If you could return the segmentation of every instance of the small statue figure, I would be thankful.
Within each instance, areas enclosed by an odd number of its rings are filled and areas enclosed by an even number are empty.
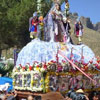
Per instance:
[[[81,44],[82,43],[82,39],[81,39],[83,35],[83,26],[81,22],[82,21],[77,21],[75,24],[75,29],[74,30],[75,34],[78,39],[78,44]]]
[[[40,30],[39,36],[40,40],[44,40],[44,27],[43,16],[40,16],[39,19],[39,32]]]
[[[33,39],[34,37],[37,38],[38,36],[38,27],[39,21],[38,20],[37,13],[36,11],[33,15],[33,17],[31,17],[29,21],[29,25],[30,37],[31,38]]]
[[[64,17],[60,9],[60,5],[57,3],[56,5],[55,3],[55,8],[57,8],[52,11],[52,15],[54,23],[54,30],[56,37],[56,41],[61,42],[65,42],[63,38],[66,33],[63,23],[63,19]]]

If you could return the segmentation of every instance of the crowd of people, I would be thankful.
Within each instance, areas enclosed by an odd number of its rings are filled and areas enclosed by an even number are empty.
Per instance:
[[[76,92],[74,91],[70,91],[67,93],[65,98],[67,98],[64,100],[100,100],[100,93],[96,91],[92,91],[92,92],[88,94],[83,92],[83,90],[81,89],[77,90]]]
[[[100,93],[96,91],[92,91],[92,92],[88,94],[83,92],[83,91],[84,90],[80,89],[76,91],[71,90],[63,97],[65,98],[61,98],[60,96],[60,99],[58,98],[53,99],[55,100],[100,100]],[[35,97],[35,98],[31,95],[29,95],[27,100],[53,100],[51,98],[45,99],[47,98],[43,99],[41,98],[43,97],[38,96],[40,97]],[[54,96],[56,95],[51,95]]]
[[[86,93],[81,89],[77,90],[78,91],[71,90],[64,95],[63,96],[58,92],[52,92],[45,94],[44,94],[40,96],[38,96],[28,95],[27,98],[19,99],[22,100],[100,100],[100,92],[96,91],[91,91],[93,92]],[[2,93],[4,92],[0,92],[0,100],[19,100],[17,97],[17,92],[15,91],[13,91],[7,94]]]

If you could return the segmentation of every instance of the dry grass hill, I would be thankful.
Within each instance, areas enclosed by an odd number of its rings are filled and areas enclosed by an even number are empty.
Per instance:
[[[82,39],[83,43],[90,47],[96,55],[96,56],[100,56],[100,33],[91,29],[84,27],[84,34]],[[72,33],[71,36],[72,38],[74,43],[77,44],[77,39],[74,34],[74,26],[72,25],[70,26],[72,27],[71,32]]]

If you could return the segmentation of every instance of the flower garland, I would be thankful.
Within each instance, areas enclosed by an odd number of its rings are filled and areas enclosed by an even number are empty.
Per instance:
[[[20,90],[29,90],[37,92],[38,91],[42,91],[43,90],[42,85],[42,81],[41,83],[42,77],[41,79],[41,74],[37,69],[36,71],[32,71],[28,72],[30,71],[20,72],[14,72],[13,75],[14,80],[13,81],[13,85],[15,89]],[[30,86],[26,86],[25,83],[25,76],[29,76],[27,75],[31,75],[30,80]],[[20,82],[19,81],[18,86],[16,83],[19,78],[19,77],[18,76],[21,75],[23,76],[21,77],[20,78],[21,81],[22,79],[22,84],[21,82],[22,86],[20,86]],[[37,86],[37,84],[38,82],[39,81],[41,85],[40,85],[36,87],[36,86],[34,86],[35,81]],[[16,79],[15,77],[17,76],[18,78]],[[38,77],[40,77],[40,81],[39,78]],[[28,82],[28,79],[27,80]]]
[[[37,0],[37,12],[40,14],[42,14],[41,7],[42,9],[42,3],[41,5],[42,0]]]
[[[63,73],[69,72],[67,73],[76,72],[77,74],[78,71],[75,67],[70,64],[70,62],[64,60],[63,59],[61,63],[58,62],[59,58],[57,58],[59,56],[56,56],[56,57],[57,61],[52,60],[49,62],[44,63],[46,62],[44,62],[40,63],[36,61],[34,62],[32,66],[28,63],[27,62],[26,66],[22,66],[21,64],[14,69],[14,72],[18,72],[19,73],[23,72],[27,73],[31,71],[46,72],[50,71],[51,72],[65,72]],[[93,63],[93,60],[89,61],[89,63],[85,63],[83,59],[82,62],[71,60],[75,65],[76,65],[83,71],[90,72],[88,71],[94,70],[95,73],[96,71],[100,70],[100,59],[98,58],[96,63]]]
[[[15,89],[20,90],[25,90],[36,91],[34,92],[40,91],[49,92],[49,88],[50,78],[49,80],[50,75],[63,76],[67,76],[65,75],[69,76],[76,77],[79,75],[82,75],[82,73],[80,72],[75,68],[68,62],[64,60],[63,59],[61,63],[58,62],[58,60],[57,61],[51,60],[52,61],[45,63],[47,62],[38,63],[40,62],[35,61],[32,66],[28,63],[27,62],[26,66],[22,66],[21,64],[14,69],[13,72],[13,85]],[[97,58],[97,63],[94,64],[92,60],[88,63],[81,62],[75,61],[72,62],[79,67],[79,68],[87,73],[87,75],[92,76],[90,75],[95,76],[99,74],[100,74],[100,72],[96,69],[100,69],[100,58]],[[46,76],[44,77],[43,73],[46,73]],[[100,81],[99,79],[98,83]],[[98,78],[93,78],[96,79]],[[55,56],[57,57],[59,56]],[[60,58],[56,58],[58,59]]]

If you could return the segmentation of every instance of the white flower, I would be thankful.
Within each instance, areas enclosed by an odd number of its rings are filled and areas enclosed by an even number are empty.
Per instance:
[[[45,72],[45,69],[43,68],[40,69],[41,72]]]

